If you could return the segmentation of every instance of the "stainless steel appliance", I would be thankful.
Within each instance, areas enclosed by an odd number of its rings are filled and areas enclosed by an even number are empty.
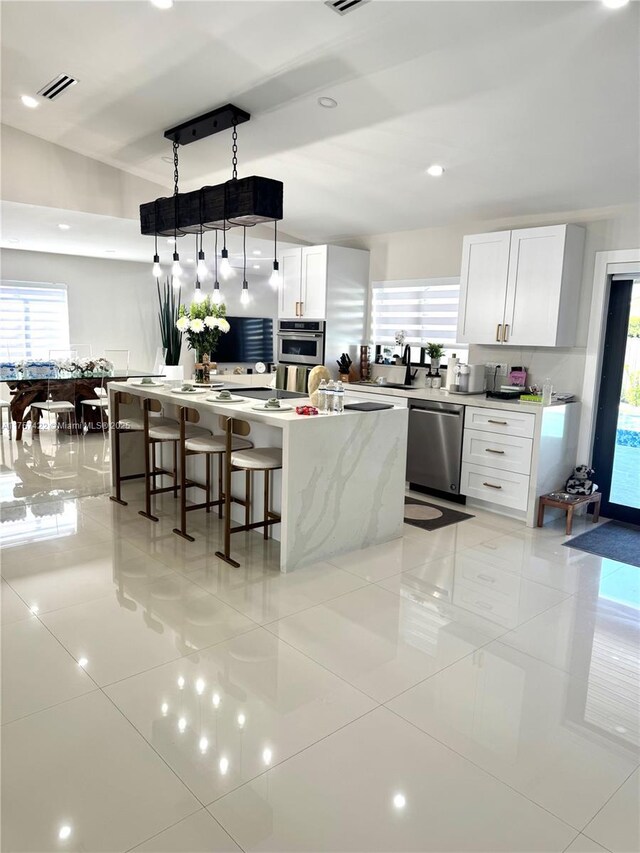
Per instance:
[[[484,364],[467,364],[459,363],[456,369],[456,382],[450,390],[452,393],[475,394],[483,393],[485,386],[485,368]]]
[[[464,406],[445,402],[408,399],[409,422],[406,478],[411,484],[455,495],[459,495],[464,413]]]
[[[321,320],[280,320],[278,324],[277,341],[277,361],[282,364],[306,365],[311,366],[324,364],[325,354],[325,322]]]

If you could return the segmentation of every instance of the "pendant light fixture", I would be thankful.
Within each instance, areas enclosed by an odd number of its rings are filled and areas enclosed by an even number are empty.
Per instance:
[[[160,260],[158,252],[158,235],[156,229],[155,234],[155,249],[153,261],[152,274],[154,278],[159,279],[162,274],[162,270],[160,264]],[[155,205],[157,213],[157,199]]]
[[[228,213],[228,185],[230,182],[226,182],[224,196],[224,214],[223,235],[224,243],[221,255],[221,275],[226,279],[233,277],[235,273],[230,264],[228,257],[228,251],[226,245],[226,232],[228,225],[228,221],[227,217]],[[237,122],[234,116],[232,127],[233,127],[232,136],[232,175],[231,182],[238,182],[237,181]]]
[[[219,305],[222,301],[222,295],[220,289],[220,284],[218,278],[218,232],[217,229],[215,233],[214,272],[214,279],[212,299],[215,305]]]
[[[194,288],[194,296],[193,298],[195,303],[199,304],[203,302],[205,298],[205,295],[201,287],[200,277],[198,271],[199,263],[196,269],[196,276]],[[198,235],[196,235],[196,251],[198,247]]]
[[[248,283],[246,277],[246,227],[243,227],[243,277],[242,290],[240,298],[241,304],[245,306],[249,303],[250,299],[248,287]]]
[[[277,259],[277,222],[274,222],[274,252],[273,269],[269,281],[270,285],[275,289],[279,288],[281,281],[281,276],[279,270],[279,263]]]
[[[203,248],[203,238],[202,215],[202,200],[203,192],[201,189],[200,194],[200,209],[201,213],[200,218],[201,222],[200,229],[200,233],[199,250],[197,250],[197,275],[200,280],[203,280],[207,278],[209,274],[205,261],[205,256]]]
[[[183,272],[180,263],[179,254],[177,250],[177,234],[179,181],[178,162],[178,143],[174,140],[173,145],[174,179],[174,194],[173,198],[174,204],[174,244],[173,261],[171,269],[172,283],[174,287],[180,287],[180,278]]]

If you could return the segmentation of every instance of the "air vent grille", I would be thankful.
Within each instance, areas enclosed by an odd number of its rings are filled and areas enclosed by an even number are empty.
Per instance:
[[[344,15],[364,5],[370,1],[368,0],[325,0],[325,4],[331,8],[340,15]]]
[[[54,100],[67,91],[70,86],[75,85],[78,81],[74,78],[66,74],[60,74],[39,90],[37,94],[50,100]]]

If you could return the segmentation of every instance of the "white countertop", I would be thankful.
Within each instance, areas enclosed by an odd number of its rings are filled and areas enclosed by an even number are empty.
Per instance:
[[[445,402],[461,405],[529,412],[536,414],[541,413],[544,409],[541,403],[523,402],[511,400],[487,399],[484,392],[479,394],[462,394],[452,393],[442,389],[432,389],[418,386],[406,389],[391,388],[385,385],[351,383],[346,386],[346,390],[356,393],[371,394],[382,394],[386,396]],[[552,406],[566,405],[565,403],[555,402]]]

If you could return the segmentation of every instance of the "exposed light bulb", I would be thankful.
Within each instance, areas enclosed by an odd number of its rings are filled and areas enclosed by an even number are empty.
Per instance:
[[[153,260],[152,274],[154,278],[159,278],[162,274],[162,268],[161,270],[159,255],[155,253]]]
[[[220,274],[226,279],[232,277],[235,273],[229,261],[228,256],[228,250],[226,247],[221,250]]]
[[[209,276],[209,271],[206,265],[205,260],[205,255],[203,250],[198,251],[197,276],[201,281]]]
[[[222,298],[222,294],[220,290],[220,286],[218,281],[214,281],[214,287],[212,295],[212,301],[217,305],[221,304],[223,300]]]
[[[179,261],[179,255],[176,251],[173,254],[173,261],[171,269],[171,273],[172,277],[177,278],[181,277],[183,271]]]
[[[279,264],[277,260],[274,260],[273,265],[273,270],[270,277],[269,281],[270,285],[274,288],[279,288],[281,284],[281,276],[279,270]]]
[[[198,304],[202,303],[205,299],[205,295],[201,288],[200,281],[196,280],[195,286],[194,297],[194,302],[198,303]]]
[[[250,301],[250,297],[248,289],[248,282],[245,280],[243,283],[240,299],[241,304],[246,306]]]

